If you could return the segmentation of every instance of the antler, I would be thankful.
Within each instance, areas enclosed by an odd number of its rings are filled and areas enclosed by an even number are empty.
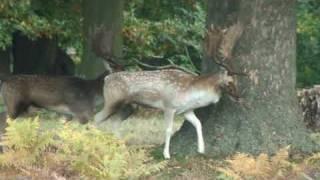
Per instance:
[[[243,32],[243,26],[238,22],[227,29],[227,31],[223,34],[223,38],[222,42],[220,46],[219,52],[221,56],[225,59],[231,59],[232,57],[233,50],[235,46],[235,45],[241,36]]]
[[[247,74],[242,72],[235,72],[233,66],[232,62],[231,62],[233,58],[232,59],[233,50],[237,42],[241,36],[243,32],[243,27],[240,23],[236,23],[228,28],[229,29],[225,29],[217,28],[212,25],[211,26],[206,34],[205,39],[204,49],[207,56],[213,59],[216,64],[222,67],[227,70],[227,74],[231,76],[234,75],[246,75],[247,77]],[[236,95],[236,101],[242,105],[243,106],[247,108],[249,107],[246,103],[240,96],[239,92],[236,89],[235,94],[230,94],[230,95],[235,97]]]
[[[124,69],[123,65],[121,65],[118,63],[117,63],[115,59],[116,59],[113,55],[113,47],[112,47],[114,39],[114,33],[112,30],[112,28],[109,29],[102,25],[103,26],[98,27],[93,31],[91,36],[93,37],[91,43],[93,52],[98,56],[103,58],[110,66],[111,67],[117,71],[122,70]]]
[[[242,72],[235,72],[232,65],[231,61],[234,47],[238,40],[241,36],[243,32],[243,26],[239,23],[237,23],[228,28],[228,29],[224,30],[220,28],[217,28],[212,25],[211,26],[206,34],[204,48],[207,55],[209,57],[213,58],[214,62],[219,65],[226,69],[229,75],[248,75]],[[223,58],[219,61],[219,57]],[[228,64],[224,63],[228,61],[229,62]]]
[[[223,32],[220,28],[216,27],[212,24],[209,28],[206,34],[205,35],[204,46],[204,50],[206,54],[208,57],[212,57],[214,58],[218,56],[218,53],[219,49],[223,36]]]

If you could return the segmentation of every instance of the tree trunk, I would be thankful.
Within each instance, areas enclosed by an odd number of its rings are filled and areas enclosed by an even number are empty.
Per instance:
[[[13,74],[33,74],[68,75],[72,75],[74,71],[74,66],[73,62],[69,56],[58,46],[58,42],[56,38],[49,39],[44,37],[34,40],[32,40],[25,36],[19,33],[15,33],[13,43]]]
[[[115,56],[121,56],[121,45],[122,43],[120,34],[123,16],[122,14],[123,10],[123,0],[92,0],[90,1],[83,1],[84,17],[84,28],[85,38],[84,53],[81,64],[78,66],[77,73],[85,75],[91,78],[95,77],[102,73],[105,69],[103,63],[106,55]]]
[[[308,134],[302,120],[302,114],[298,106],[295,90],[296,68],[296,34],[295,1],[291,0],[272,0],[268,1],[260,0],[253,1],[223,0],[218,0],[214,1],[208,1],[208,10],[207,27],[212,24],[216,27],[226,27],[238,21],[244,25],[244,32],[237,45],[233,56],[237,69],[248,73],[249,77],[238,77],[238,85],[240,90],[243,91],[243,97],[250,108],[246,108],[232,101],[225,95],[218,104],[199,110],[197,114],[203,125],[203,130],[206,147],[206,153],[212,156],[229,155],[236,152],[243,152],[257,154],[262,152],[273,153],[283,146],[292,145],[291,147],[304,151],[312,151],[315,147],[308,137]],[[196,130],[186,121],[180,130],[175,134],[171,145],[173,153],[192,154],[196,152]],[[206,58],[203,63],[203,69],[204,73],[217,69],[212,62],[212,59]]]
[[[314,85],[314,87],[306,89],[299,90],[297,93],[299,102],[299,104],[303,112],[304,121],[308,128],[312,129],[314,131],[319,132],[320,128],[320,85]]]
[[[10,67],[11,53],[10,48],[6,48],[8,49],[0,49],[0,74],[10,74]]]

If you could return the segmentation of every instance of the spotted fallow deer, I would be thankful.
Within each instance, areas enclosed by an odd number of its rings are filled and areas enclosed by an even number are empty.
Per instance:
[[[237,73],[233,72],[229,65],[224,63],[231,56],[225,56],[232,52],[232,48],[225,46],[234,46],[236,40],[240,37],[242,30],[240,25],[236,24],[225,32],[215,28],[210,29],[207,34],[205,47],[207,52],[215,50],[207,48],[213,48],[214,44],[220,43],[221,45],[215,47],[220,49],[221,53],[228,53],[223,55],[224,61],[216,62],[220,65],[227,69],[226,73],[211,74],[198,76],[178,70],[161,70],[151,71],[129,72],[122,72],[114,73],[106,77],[103,92],[105,100],[104,107],[99,113],[95,115],[95,122],[98,124],[109,117],[120,107],[124,104],[131,103],[141,104],[160,109],[164,112],[164,117],[166,124],[166,129],[165,144],[163,154],[166,159],[170,158],[169,148],[170,140],[172,135],[173,121],[175,114],[183,114],[186,119],[196,128],[198,147],[198,153],[205,153],[205,147],[202,132],[202,126],[200,121],[196,116],[194,112],[195,109],[206,106],[212,103],[217,103],[221,97],[222,93],[226,92],[234,98],[239,99],[239,94],[236,87],[233,75],[242,73]],[[216,37],[220,38],[219,42],[214,38]],[[237,37],[230,37],[230,34]]]

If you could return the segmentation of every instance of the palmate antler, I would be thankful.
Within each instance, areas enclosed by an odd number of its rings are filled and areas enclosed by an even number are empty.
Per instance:
[[[241,36],[243,32],[243,26],[239,23],[237,23],[229,27],[223,35],[223,39],[221,44],[220,45],[219,54],[225,59],[230,59],[232,58],[233,50],[235,46],[235,45]]]
[[[115,35],[112,29],[113,28],[106,28],[106,27],[102,25],[103,26],[97,27],[94,30],[90,32],[92,37],[93,37],[91,41],[92,47],[92,51],[98,56],[104,59],[108,64],[111,67],[112,71],[119,71],[124,70],[124,66],[118,63],[117,64],[117,59],[113,54],[113,43]]]
[[[227,75],[231,76],[236,75],[247,76],[247,74],[243,72],[237,72],[234,70],[232,61],[233,59],[233,51],[235,46],[237,42],[240,38],[243,32],[243,26],[239,23],[237,23],[226,29],[219,28],[212,25],[209,27],[205,37],[204,44],[204,49],[207,57],[212,58],[214,62],[218,65],[222,67],[227,71]],[[240,93],[236,90],[235,94],[229,94],[234,97],[235,97],[240,104],[247,108],[249,108],[248,104],[242,99]]]
[[[228,74],[231,75],[248,75],[242,72],[235,72],[233,66],[231,62],[232,60],[232,56],[234,47],[241,36],[243,32],[243,27],[240,23],[236,23],[228,28],[229,29],[222,29],[211,25],[206,34],[205,39],[205,43],[204,47],[206,55],[214,60],[215,63],[227,70]]]

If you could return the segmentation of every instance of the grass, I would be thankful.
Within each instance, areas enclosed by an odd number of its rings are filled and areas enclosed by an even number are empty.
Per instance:
[[[153,145],[159,145],[164,143],[165,131],[165,125],[162,113],[158,111],[154,110],[140,110],[121,123],[121,125],[118,125],[119,121],[118,117],[111,117],[111,119],[101,124],[100,130],[113,132],[118,138],[125,139],[128,144],[133,145],[144,145],[148,146]],[[174,131],[178,130],[182,124],[183,120],[181,117],[176,117],[174,124]],[[118,126],[118,128],[114,128]]]
[[[309,156],[302,155],[286,156],[286,152],[282,152],[283,155],[279,162],[273,157],[269,157],[263,154],[259,156],[255,157],[243,154],[239,154],[223,159],[212,159],[201,156],[196,157],[174,158],[170,160],[166,168],[158,172],[143,178],[144,179],[179,179],[177,180],[194,179],[200,180],[213,179],[227,180],[236,179],[312,179],[320,179],[320,153]],[[140,110],[131,116],[120,125],[118,117],[114,117],[110,120],[99,125],[100,130],[112,132],[121,139],[125,139],[127,145],[132,146],[142,146],[156,159],[162,159],[162,149],[153,150],[164,142],[164,138],[165,130],[163,116],[161,112],[153,110]],[[63,124],[57,123],[57,121],[66,121],[66,118],[55,113],[42,110],[35,113],[41,120],[41,129],[45,130],[57,128]],[[35,174],[27,174],[22,172],[18,172],[14,170],[10,171],[0,171],[0,179],[28,179],[25,177],[33,177],[33,179],[52,179],[52,175],[49,176],[46,172],[37,172],[35,169]],[[174,124],[174,130],[178,130],[183,122],[183,117],[177,117]],[[312,134],[314,140],[319,140],[320,135]],[[80,176],[72,176],[67,179],[76,179]],[[64,179],[58,176],[54,179]],[[115,128],[117,125],[120,128]],[[23,118],[17,119],[22,120]]]
[[[127,145],[133,148],[139,147],[145,149],[147,153],[151,152],[154,148],[164,142],[164,122],[163,118],[162,113],[152,110],[150,111],[139,111],[131,116],[126,120],[122,122],[121,126],[117,129],[114,129],[114,126],[118,121],[117,117],[112,117],[110,120],[100,124],[98,128],[103,131],[112,132],[118,136],[118,138],[125,139]],[[66,122],[67,118],[56,113],[44,110],[40,110],[32,113],[26,116],[16,119],[16,121],[23,121],[27,118],[32,117],[39,117],[40,121],[40,127],[41,131],[48,131],[46,130],[61,128],[65,122]],[[52,176],[46,172],[40,171],[31,168],[31,171],[29,168],[24,174],[24,172],[13,170],[7,170],[0,171],[0,180],[10,178],[14,179],[26,176],[27,177],[32,177],[36,179],[38,176],[46,179]],[[175,122],[174,129],[177,130],[181,125],[183,121],[179,116]],[[155,161],[163,161],[163,158],[159,159]],[[72,123],[78,123],[75,119]],[[1,122],[6,122],[3,118]]]

